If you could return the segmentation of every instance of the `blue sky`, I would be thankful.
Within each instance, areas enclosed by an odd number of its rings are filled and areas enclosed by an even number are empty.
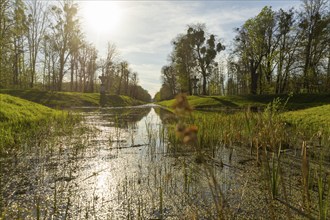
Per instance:
[[[139,75],[139,81],[140,85],[147,89],[152,96],[160,89],[161,84],[160,71],[162,66],[168,63],[167,58],[172,49],[171,42],[178,34],[185,32],[188,24],[202,23],[206,24],[208,32],[215,34],[220,38],[225,45],[229,45],[235,34],[233,30],[235,27],[239,27],[248,19],[257,15],[264,6],[272,6],[274,10],[283,9],[294,7],[297,9],[301,6],[301,1],[294,0],[280,1],[237,1],[232,1],[83,1],[79,2],[80,6],[80,15],[84,32],[88,41],[92,42],[99,51],[100,57],[105,56],[107,44],[109,42],[116,44],[118,50],[121,58],[128,61],[133,71],[137,71]]]

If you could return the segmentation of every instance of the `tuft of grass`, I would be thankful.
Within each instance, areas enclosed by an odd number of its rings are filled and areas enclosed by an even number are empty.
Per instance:
[[[276,199],[277,195],[278,197],[279,189],[279,184],[281,179],[280,170],[280,157],[281,155],[279,150],[277,156],[275,156],[275,153],[272,153],[271,166],[267,158],[265,158],[266,164],[266,168],[268,172],[268,177],[272,199]]]

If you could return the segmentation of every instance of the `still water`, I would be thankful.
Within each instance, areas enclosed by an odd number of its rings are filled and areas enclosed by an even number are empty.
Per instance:
[[[156,105],[144,105],[144,106],[121,108],[85,108],[75,109],[75,114],[81,114],[83,118],[82,123],[76,126],[73,134],[64,134],[54,137],[46,137],[40,146],[22,146],[20,151],[10,156],[0,157],[0,219],[203,219],[271,219],[275,214],[280,220],[290,216],[301,219],[309,218],[302,209],[301,198],[301,168],[300,155],[295,149],[281,154],[281,193],[286,196],[272,200],[269,193],[270,180],[267,176],[272,167],[276,167],[273,162],[274,154],[269,153],[269,160],[260,165],[256,164],[255,157],[245,143],[226,145],[220,141],[212,148],[205,146],[198,152],[186,146],[178,146],[175,140],[175,116],[166,110]],[[312,199],[317,202],[317,191],[315,187],[310,191]],[[312,215],[317,216],[317,209],[313,206]]]
[[[174,153],[169,149],[169,145],[166,135],[167,131],[166,122],[175,116],[157,106],[146,105],[137,107],[123,108],[89,108],[75,109],[83,115],[84,121],[80,127],[88,128],[82,131],[78,126],[74,135],[67,137],[59,137],[40,147],[29,147],[16,155],[1,159],[1,200],[2,216],[6,219],[115,219],[176,219],[189,218],[196,213],[206,216],[212,216],[212,204],[218,195],[211,195],[210,186],[207,178],[203,179],[206,170],[190,166],[194,163],[188,152],[182,153]],[[221,175],[225,181],[228,173],[216,166],[212,171],[212,175],[216,176]]]

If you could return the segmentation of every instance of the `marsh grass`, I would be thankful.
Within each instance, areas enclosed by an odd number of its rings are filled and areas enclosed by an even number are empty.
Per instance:
[[[41,199],[38,195],[31,199],[32,204],[34,200],[34,206],[27,209],[18,205],[16,214],[10,209],[8,209],[8,197],[2,198],[9,192],[5,190],[10,186],[9,183],[17,181],[18,186],[13,185],[15,190],[10,197],[14,197],[19,196],[27,191],[25,184],[29,184],[31,182],[35,182],[35,186],[39,186],[41,182],[45,181],[43,174],[45,168],[37,165],[43,160],[46,153],[50,158],[58,148],[61,151],[64,140],[58,137],[66,136],[69,141],[74,132],[78,135],[87,132],[82,125],[74,129],[81,121],[81,117],[77,114],[73,115],[69,112],[54,110],[47,107],[8,95],[0,94],[0,168],[0,215],[0,219],[16,218],[21,219],[33,217],[37,219],[41,219],[45,212],[42,208],[46,202]],[[26,176],[30,169],[36,169],[36,172],[41,174],[37,179],[33,180]],[[54,213],[56,212],[58,195],[55,187],[52,209]],[[22,173],[15,179],[7,179],[8,170],[13,170],[17,174]],[[31,161],[37,164],[35,168],[32,166]],[[14,161],[13,165],[8,167],[10,161]],[[24,185],[19,185],[21,180]],[[16,202],[12,205],[15,206]]]
[[[277,154],[273,153],[272,152],[271,161],[268,161],[267,157],[265,160],[265,163],[266,177],[269,181],[269,186],[271,193],[272,200],[277,198],[279,192],[279,188],[281,177],[280,170],[280,159],[281,155],[280,150]],[[268,156],[265,153],[266,157]]]
[[[320,220],[324,220],[328,218],[328,214],[330,206],[330,201],[329,203],[330,197],[330,177],[329,173],[326,173],[325,170],[326,169],[324,164],[325,162],[323,153],[321,153],[319,157],[319,161],[317,171],[317,182],[318,202],[318,206],[319,218]],[[319,144],[321,143],[320,141]]]
[[[327,210],[328,204],[327,200],[329,185],[326,178],[317,176],[311,179],[311,168],[309,164],[312,159],[313,166],[319,163],[321,154],[326,154],[329,159],[329,135],[327,131],[330,127],[327,120],[321,114],[318,119],[322,123],[301,123],[290,119],[289,115],[295,116],[295,112],[286,113],[286,107],[290,98],[282,99],[276,98],[266,106],[263,112],[252,112],[248,107],[246,111],[228,114],[219,112],[205,112],[193,111],[191,116],[176,119],[176,124],[194,125],[198,128],[196,148],[193,152],[196,158],[195,162],[200,163],[204,166],[216,161],[225,166],[230,166],[232,155],[230,154],[227,162],[222,162],[224,156],[218,153],[224,148],[235,149],[249,147],[251,154],[255,158],[255,170],[263,168],[265,175],[260,180],[264,179],[266,188],[265,194],[269,193],[270,197],[273,201],[267,203],[269,213],[274,219],[277,215],[279,203],[284,204],[286,212],[285,217],[292,217],[292,211],[299,215],[311,217],[315,215],[315,207],[319,210],[319,218],[324,219],[328,214]],[[222,200],[213,199],[215,213],[224,213],[224,206],[217,205],[227,202],[221,190],[214,191],[215,185],[219,190],[223,185],[223,181],[209,174],[207,178],[209,182],[209,190],[211,190],[212,198],[222,198]],[[173,152],[191,152],[189,146],[185,146],[184,140],[175,134],[176,127],[170,124],[167,128],[168,139]],[[286,167],[293,156],[296,165],[301,167],[300,180],[286,175],[290,167]],[[299,192],[292,193],[293,182],[297,183],[304,196],[301,201],[297,200]],[[302,142],[302,159],[295,157],[297,151],[300,147]],[[303,211],[296,207],[296,202],[304,204]],[[316,182],[318,197],[312,189]],[[306,117],[308,116],[299,112],[296,117]],[[228,216],[236,216],[238,213],[231,213],[227,211]],[[218,215],[215,219],[224,219],[223,215]],[[315,108],[315,110],[305,110],[310,113],[321,108]],[[188,181],[184,174],[184,186]],[[317,172],[326,175],[326,170]],[[244,191],[253,190],[246,186]],[[303,140],[308,140],[310,147]],[[313,155],[311,159],[307,154]],[[321,109],[327,109],[327,105]],[[242,169],[254,169],[246,167]],[[218,194],[215,197],[212,193]]]
[[[41,194],[39,199],[35,199],[32,217],[71,219],[241,219],[249,218],[256,219],[272,219],[329,218],[329,189],[327,151],[330,141],[325,132],[309,132],[294,124],[288,125],[287,119],[283,115],[283,106],[286,100],[275,100],[261,112],[254,112],[248,108],[241,112],[203,112],[190,109],[186,101],[181,104],[178,114],[166,116],[160,111],[156,111],[162,121],[155,117],[146,117],[138,125],[126,123],[122,118],[133,118],[122,110],[120,115],[109,113],[110,109],[106,110],[104,115],[96,113],[89,120],[96,128],[75,130],[81,125],[77,124],[74,130],[80,132],[48,141],[38,159],[52,161],[39,167],[40,176],[40,186],[50,183],[46,198]],[[310,198],[310,212],[303,203],[302,193],[306,189],[303,183],[305,157],[300,153],[304,144],[307,155],[309,176],[306,183]],[[30,206],[17,202],[22,209],[21,213],[4,201],[3,217],[23,216],[29,212],[23,209]],[[111,126],[101,128],[101,123]],[[143,128],[143,133],[134,130]],[[140,147],[131,147],[141,143]],[[105,184],[100,187],[99,183]]]

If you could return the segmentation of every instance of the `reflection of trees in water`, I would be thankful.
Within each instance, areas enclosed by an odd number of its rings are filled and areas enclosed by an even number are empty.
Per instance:
[[[103,109],[101,110],[101,114],[103,114],[102,118],[107,121],[111,122],[112,123],[117,127],[125,129],[130,128],[136,128],[137,124],[137,122],[141,121],[143,117],[147,116],[151,110],[151,108],[150,107],[146,107],[140,108],[142,107],[138,107],[134,108],[123,108],[107,109]]]
[[[162,122],[164,124],[176,122],[176,116],[171,112],[170,111],[160,107],[154,107],[154,109],[157,115],[158,115]]]

